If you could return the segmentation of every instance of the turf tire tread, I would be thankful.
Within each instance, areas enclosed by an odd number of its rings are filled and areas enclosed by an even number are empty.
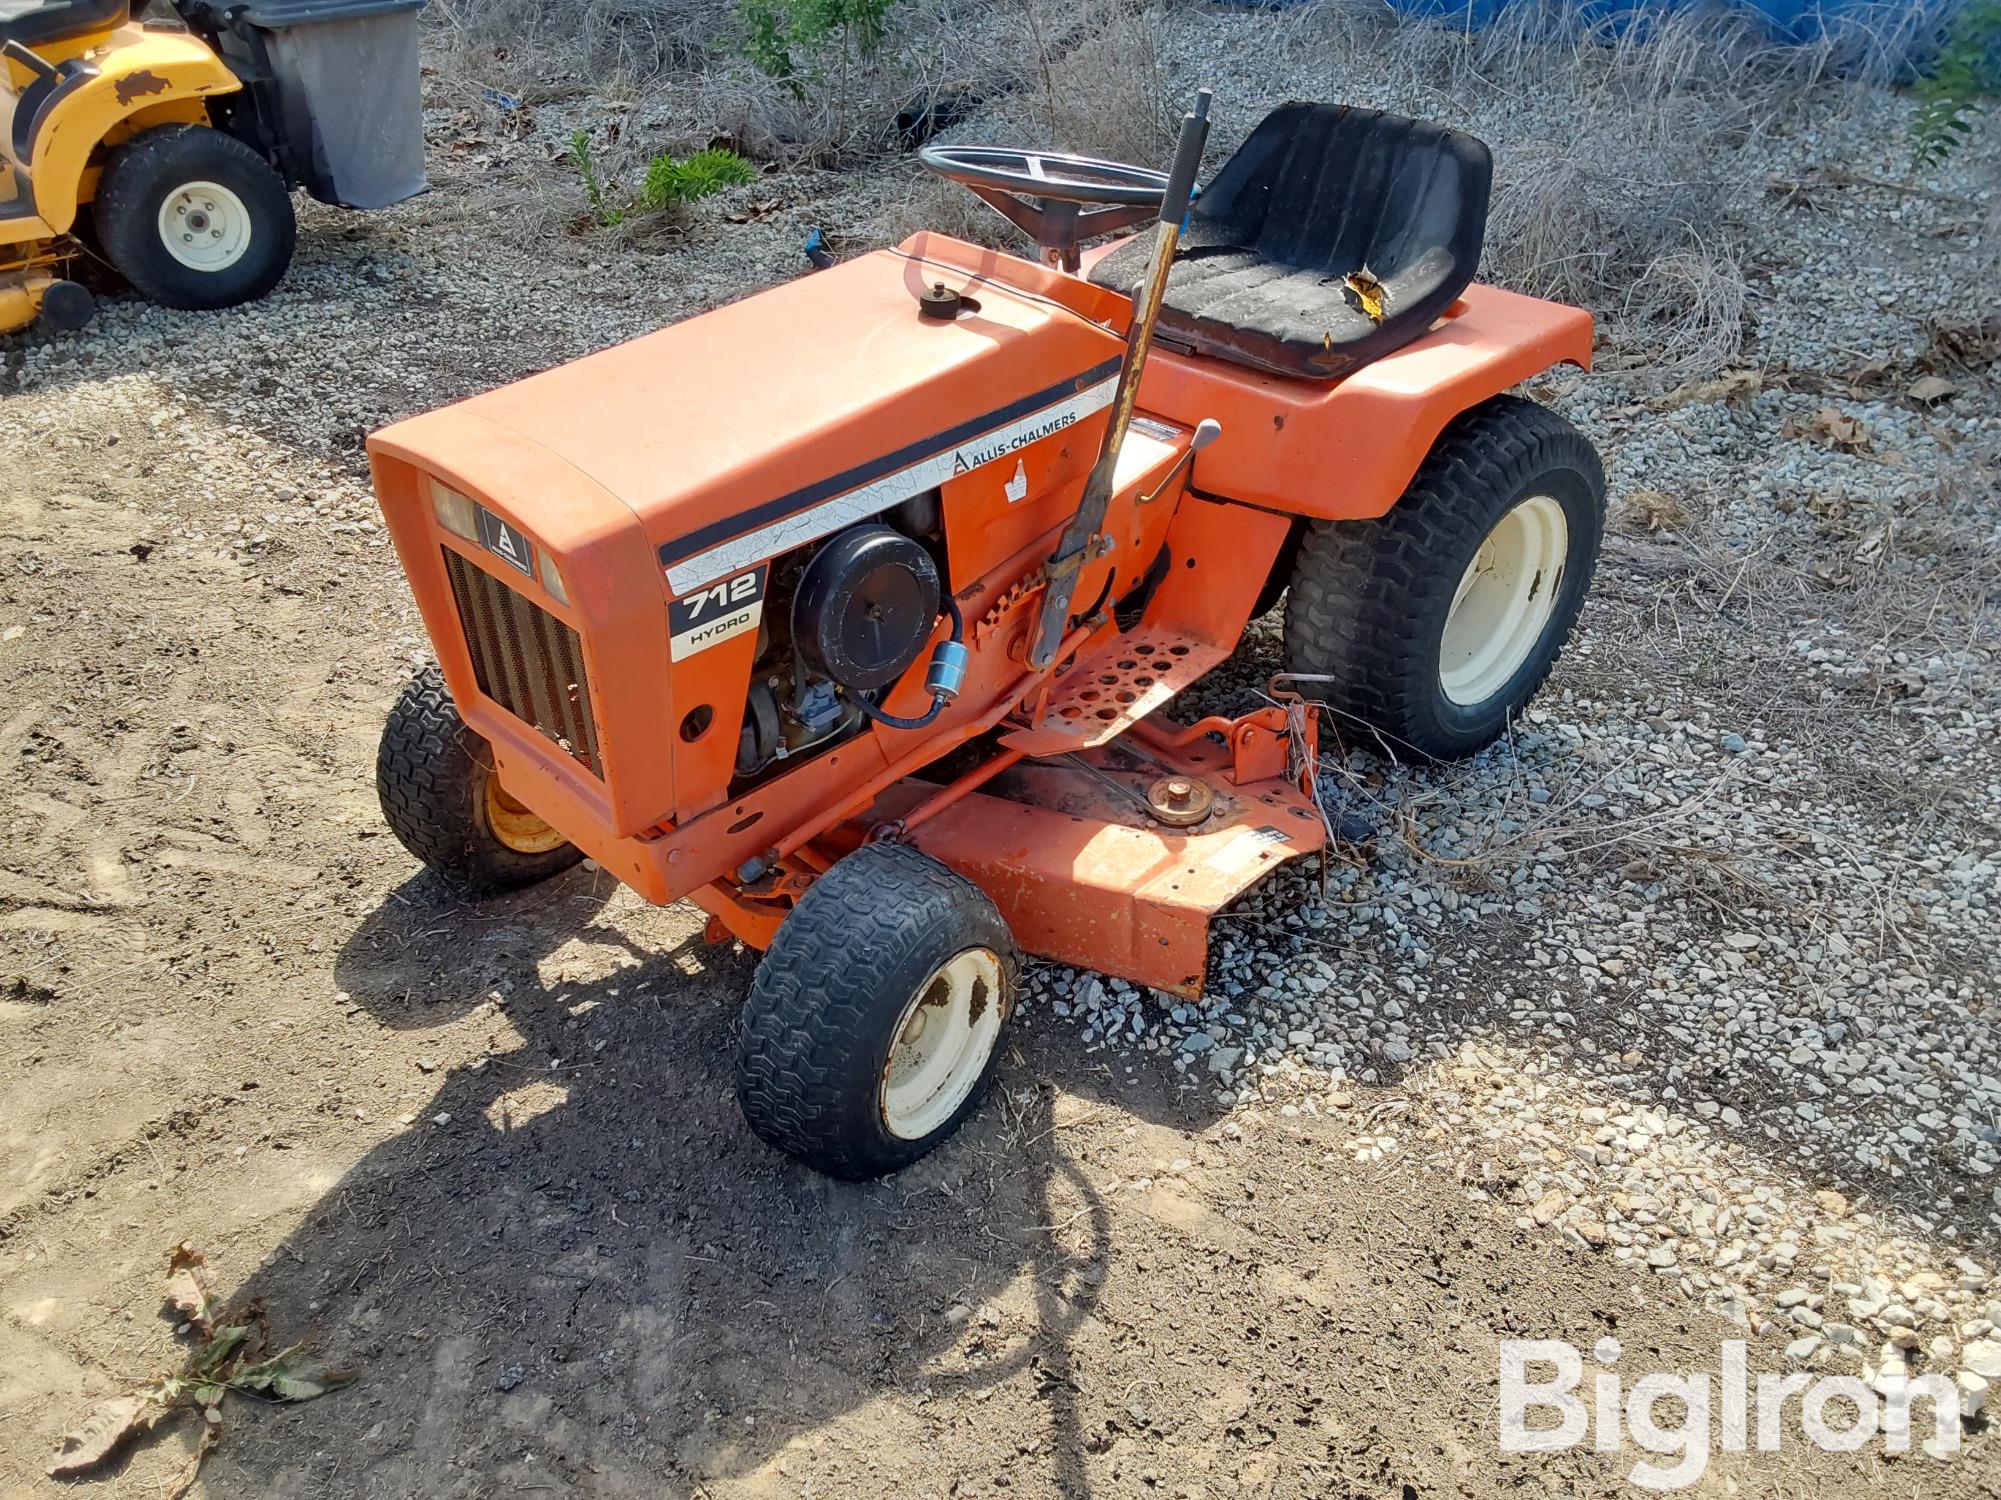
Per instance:
[[[922,1156],[976,1107],[992,1074],[992,1061],[955,1116],[922,1142],[899,1141],[873,1123],[877,1084],[891,1029],[914,991],[945,960],[973,945],[991,947],[1001,958],[1003,994],[995,1003],[1010,1004],[1018,954],[1003,920],[986,894],[966,878],[910,846],[878,842],[839,860],[813,884],[783,923],[760,965],[741,1017],[736,1074],[739,1105],[756,1134],[777,1149],[837,1179],[860,1180],[880,1176]]]
[[[1452,743],[1438,731],[1428,698],[1432,674],[1416,675],[1409,664],[1426,651],[1433,618],[1412,602],[1456,588],[1458,570],[1444,578],[1437,559],[1462,539],[1482,537],[1498,517],[1497,507],[1534,477],[1557,468],[1575,469],[1598,498],[1597,526],[1602,529],[1603,471],[1594,448],[1566,419],[1528,399],[1500,395],[1466,411],[1446,427],[1396,506],[1374,521],[1309,522],[1294,562],[1284,626],[1284,654],[1287,670],[1327,674],[1338,681],[1318,690],[1342,720],[1368,726],[1384,736],[1395,753],[1447,760],[1471,753],[1500,734],[1505,719],[1477,744]],[[1581,572],[1555,622],[1554,643],[1510,706],[1511,715],[1533,697],[1557,662],[1595,565],[1599,533],[1583,537]]]

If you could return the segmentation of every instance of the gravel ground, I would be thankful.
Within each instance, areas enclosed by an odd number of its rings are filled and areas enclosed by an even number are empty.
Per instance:
[[[1764,191],[1750,226],[1753,328],[1731,366],[1664,390],[1643,366],[1611,379],[1556,376],[1531,389],[1580,424],[1605,455],[1617,529],[1565,669],[1512,737],[1461,768],[1408,769],[1364,743],[1330,757],[1323,794],[1378,833],[1327,881],[1290,866],[1231,912],[1207,1004],[1158,1006],[1115,981],[1045,969],[1042,994],[1093,1046],[1163,1052],[1191,1086],[1240,1111],[1352,1110],[1361,1083],[1384,1130],[1354,1142],[1364,1162],[1411,1155],[1460,1173],[1470,1198],[1513,1205],[1518,1227],[1605,1249],[1788,1345],[1787,1355],[1885,1384],[1922,1369],[1956,1373],[1971,1416],[2000,1370],[2001,1030],[1994,1021],[2001,908],[2001,526],[1992,298],[1993,131],[1937,182],[1901,192],[1903,103],[1882,92],[1842,90],[1832,105],[1746,144],[1737,171]],[[1236,50],[1193,27],[1180,44],[1242,120],[1302,89],[1290,55]],[[1200,690],[1230,704],[1278,665],[1277,632],[1267,624],[1237,672]],[[1388,84],[1368,97],[1395,108],[1436,92]]]
[[[1187,1005],[1048,964],[1031,975],[1029,1023],[1136,1093],[1226,1118],[1203,1156],[1268,1147],[1290,1193],[1314,1191],[1287,1132],[1381,1192],[1440,1182],[1524,1243],[1630,1272],[1653,1291],[1747,1326],[1787,1359],[1885,1382],[1936,1369],[1958,1378],[1974,1456],[1991,1443],[1978,1407],[2001,1365],[2001,1035],[1993,1016],[2001,877],[2001,421],[1991,309],[1996,140],[1992,126],[1940,174],[1906,190],[1899,99],[1832,88],[1737,147],[1746,313],[1725,365],[1669,378],[1637,362],[1646,327],[1607,306],[1622,374],[1555,374],[1534,389],[1586,429],[1606,456],[1616,523],[1576,644],[1517,734],[1463,767],[1413,769],[1331,725],[1324,793],[1377,830],[1328,872],[1289,867],[1222,918],[1209,998]],[[812,172],[774,174],[652,237],[536,238],[575,209],[550,145],[595,104],[512,123],[440,84],[430,123],[438,193],[377,217],[305,213],[300,265],[266,304],[201,319],[114,300],[85,335],[0,341],[0,464],[21,526],[0,658],[23,683],[94,649],[91,600],[59,617],[34,599],[78,572],[58,533],[72,522],[112,549],[241,583],[257,601],[224,641],[170,626],[159,662],[267,652],[284,723],[312,721],[320,691],[368,706],[424,651],[376,519],[359,442],[371,427],[597,348],[795,273],[807,225],[856,250],[936,202],[907,168],[879,181]],[[1174,78],[1214,83],[1239,129],[1273,99],[1342,87],[1246,42],[1243,17],[1178,22],[1165,47]],[[131,884],[129,853],[44,831],[51,809],[24,796],[11,829],[73,898],[109,911]],[[53,971],[113,984],[122,964],[48,917],[5,926],[23,986]],[[366,838],[366,711],[327,720],[325,756],[346,769],[334,821]],[[1278,662],[1270,620],[1197,699],[1240,707]],[[107,726],[165,670],[146,666],[72,694]],[[1550,123],[1528,110],[1482,125],[1502,153]],[[29,760],[63,763],[66,739],[8,723]],[[369,843],[342,868],[359,884],[402,859]],[[190,709],[161,753],[183,754],[213,728]],[[314,768],[295,765],[265,778],[308,806]],[[132,790],[113,758],[82,775],[113,799]],[[123,644],[146,628],[105,599],[101,626]],[[1137,1191],[1184,1169],[1128,1164],[1119,1185]],[[7,912],[68,910],[23,886]],[[54,492],[50,464],[75,477],[78,494]],[[348,644],[316,639],[330,616]]]

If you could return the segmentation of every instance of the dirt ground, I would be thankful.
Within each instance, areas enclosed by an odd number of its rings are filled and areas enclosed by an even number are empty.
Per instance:
[[[1711,1369],[1730,1326],[1631,1269],[1520,1234],[1505,1211],[1401,1165],[1359,1170],[1337,1148],[1364,1118],[1254,1116],[1227,1130],[1165,1075],[1095,1067],[1046,1011],[1019,1032],[992,1104],[936,1159],[881,1185],[846,1188],[782,1163],[749,1136],[734,1108],[726,1059],[750,957],[705,946],[689,910],[652,911],[581,868],[549,887],[474,906],[451,899],[382,830],[371,788],[375,736],[401,677],[402,584],[387,551],[347,548],[276,571],[190,538],[238,509],[183,491],[170,526],[153,507],[186,458],[185,432],[76,395],[61,439],[4,474],[5,616],[31,627],[7,644],[0,741],[11,775],[4,882],[5,1190],[0,1485],[26,1495],[67,1419],[91,1396],[176,1365],[173,1331],[157,1314],[166,1247],[189,1239],[207,1251],[225,1291],[261,1304],[274,1342],[306,1337],[362,1373],[353,1388],[296,1409],[232,1401],[228,1435],[200,1480],[209,1495],[1104,1494],[1380,1496],[1619,1493],[1633,1454],[1500,1455],[1494,1441],[1497,1340],[1616,1336],[1659,1368]],[[1718,1456],[1706,1494],[1980,1493],[1996,1470],[1793,1447],[1781,1455]],[[193,1448],[187,1420],[128,1460],[104,1493],[153,1494]]]
[[[946,1150],[892,1181],[844,1187],[785,1163],[749,1136],[731,1098],[730,1045],[753,956],[707,945],[691,909],[651,910],[586,868],[514,897],[469,905],[422,876],[379,821],[372,764],[382,717],[422,649],[395,562],[366,515],[363,429],[681,313],[729,288],[659,289],[667,260],[613,278],[603,322],[544,330],[517,302],[531,261],[491,244],[480,290],[441,308],[393,215],[365,227],[309,218],[294,283],[271,305],[206,321],[113,307],[87,338],[125,349],[105,362],[24,373],[25,339],[1,343],[0,551],[0,1061],[0,1492],[55,1494],[41,1466],[89,1399],[179,1367],[185,1353],[159,1297],[169,1246],[199,1245],[226,1295],[261,1309],[270,1348],[301,1338],[360,1375],[349,1389],[297,1407],[234,1398],[193,1493],[217,1496],[711,1496],[974,1495],[1479,1497],[1624,1495],[1637,1451],[1505,1455],[1495,1440],[1499,1340],[1618,1338],[1628,1368],[1715,1372],[1721,1343],[1745,1332],[1639,1266],[1518,1228],[1518,1211],[1408,1157],[1359,1166],[1349,1145],[1404,1102],[1364,1085],[1340,1113],[1223,1112],[1164,1064],[1092,1054],[1044,1007],[1018,1027],[990,1103]],[[1815,1451],[1789,1426],[1781,1453],[1716,1454],[1696,1495],[1983,1496],[2001,1483],[1991,1444],[1971,1438],[1959,1461]],[[80,1493],[155,1496],[190,1462],[200,1423],[183,1414]],[[595,265],[547,294],[586,307]],[[486,338],[428,338],[432,326],[472,327],[484,312]],[[155,378],[149,348],[174,354],[176,381]],[[1780,1368],[1769,1340],[1752,1346],[1753,1369]]]

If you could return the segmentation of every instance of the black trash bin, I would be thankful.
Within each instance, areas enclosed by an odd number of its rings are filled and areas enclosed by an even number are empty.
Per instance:
[[[259,96],[259,111],[290,171],[314,198],[358,210],[383,208],[425,190],[417,19],[423,0],[252,0],[224,12],[218,40],[227,60]]]

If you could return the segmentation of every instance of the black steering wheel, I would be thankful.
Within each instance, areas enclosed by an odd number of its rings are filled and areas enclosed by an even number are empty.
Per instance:
[[[1078,247],[1084,241],[1157,216],[1168,185],[1168,174],[1128,164],[1062,153],[987,146],[926,146],[919,151],[919,159],[929,171],[967,187],[1035,240],[1042,260],[1052,267],[1073,273],[1079,269]]]

